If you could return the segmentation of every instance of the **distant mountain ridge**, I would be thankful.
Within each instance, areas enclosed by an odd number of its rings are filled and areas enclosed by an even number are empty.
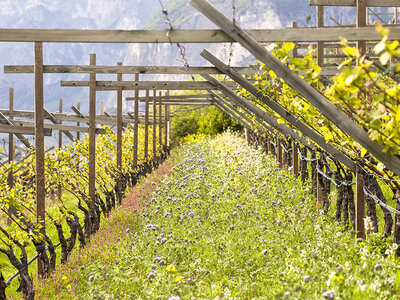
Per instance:
[[[121,0],[67,0],[3,0],[0,6],[0,28],[44,28],[107,29],[167,29],[159,0],[137,0],[133,1]],[[125,65],[182,65],[176,45],[164,44],[84,44],[44,43],[44,64],[89,64],[89,53],[97,53],[97,64],[115,64],[119,61],[123,61]],[[237,21],[239,25],[245,28],[278,28],[290,26],[292,21],[297,21],[300,26],[311,26],[315,24],[315,7],[308,7],[308,0],[235,0]],[[69,107],[80,100],[83,112],[87,111],[88,88],[60,88],[59,80],[78,80],[88,78],[84,75],[69,74],[55,75],[45,75],[45,107],[51,111],[58,111],[58,98],[64,98],[65,110],[70,111]],[[5,75],[0,72],[0,108],[8,108],[8,87],[15,87],[15,109],[33,109],[33,75]],[[175,28],[188,29],[198,29],[217,28],[213,24],[188,4],[189,0],[171,0],[164,2],[170,18]],[[33,43],[1,43],[0,48],[0,65],[33,64]],[[186,55],[190,65],[208,65],[199,55],[200,51],[206,48],[226,62],[230,46],[226,44],[185,44]],[[231,65],[248,65],[253,63],[254,59],[246,50],[235,45]],[[232,18],[232,0],[212,0],[211,2],[228,17]],[[107,106],[111,111],[115,106],[115,94],[108,92],[102,92],[97,94],[99,100],[107,100]],[[349,10],[341,9],[339,15],[345,19],[350,15]],[[99,75],[100,80],[114,80],[115,76]],[[310,16],[311,24],[306,23],[306,15]],[[132,80],[132,76],[124,75],[125,80]],[[327,16],[338,13],[328,11]]]

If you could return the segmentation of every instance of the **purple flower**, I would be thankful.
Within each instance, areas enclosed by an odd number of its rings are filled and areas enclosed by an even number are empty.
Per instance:
[[[160,244],[163,244],[167,242],[167,238],[163,237],[165,238],[162,238],[160,242],[162,243]]]
[[[325,291],[322,296],[327,299],[334,299],[334,292],[331,290],[327,290],[329,291]]]

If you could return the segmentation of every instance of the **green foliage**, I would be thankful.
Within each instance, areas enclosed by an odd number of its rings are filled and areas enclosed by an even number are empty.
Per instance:
[[[183,138],[189,135],[197,134],[214,135],[222,132],[227,129],[238,130],[242,127],[228,116],[220,111],[219,109],[213,106],[209,107],[193,110],[189,112],[183,111],[175,114],[175,116],[171,122],[171,146],[175,147],[180,143]]]

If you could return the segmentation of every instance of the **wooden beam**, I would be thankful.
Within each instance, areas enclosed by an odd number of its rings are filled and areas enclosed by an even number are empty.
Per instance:
[[[148,31],[144,30],[129,31],[119,30],[76,30],[54,29],[0,29],[0,42],[30,42],[34,41],[53,42],[103,43],[174,43],[178,42],[183,43],[220,43],[235,42],[230,38],[221,30],[172,30],[170,36],[170,40],[166,35],[166,31],[162,30],[152,30]],[[282,42],[288,41],[293,42],[326,41],[338,41],[341,35],[351,41],[363,40],[370,41],[382,39],[373,27],[360,30],[353,28],[330,28],[318,29],[314,28],[246,30],[246,33],[251,36],[259,43]],[[390,39],[399,39],[400,33],[400,29],[396,27],[391,27],[391,32]]]
[[[59,137],[58,144],[59,142],[58,148],[61,149],[62,147],[62,139],[63,131],[59,131],[59,134],[58,139]],[[57,191],[58,195],[58,199],[62,199],[62,186],[60,185],[58,185]],[[59,113],[62,113],[63,111],[63,100],[61,99],[59,99]],[[62,124],[62,121],[59,121],[60,124]]]
[[[162,126],[163,122],[162,117],[162,103],[160,102],[158,102],[159,106],[158,110],[159,116],[158,118],[159,122],[159,130],[158,141],[161,148],[160,151],[160,157],[162,153]],[[159,96],[162,96],[162,92],[159,92]]]
[[[143,74],[182,74],[186,75],[191,74],[222,74],[218,69],[211,67],[190,67],[187,69],[183,67],[171,66],[96,66],[74,65],[44,65],[44,73],[77,73],[86,74],[90,73],[105,74],[134,74],[138,73]],[[25,73],[33,73],[33,66],[29,65],[9,65],[4,67],[4,73],[8,74]],[[243,75],[250,75],[255,73],[259,70],[257,66],[251,66],[247,67],[232,67],[238,72]]]
[[[0,42],[30,42],[39,40],[45,42],[67,42],[90,43],[177,43],[217,43],[236,42],[230,38],[221,30],[172,30],[170,36],[170,40],[166,35],[164,30],[138,30],[134,31],[114,30],[76,30],[54,29],[0,29]],[[287,41],[296,42],[319,41],[337,41],[341,35],[349,40],[367,40],[372,41],[381,39],[374,27],[370,27],[363,30],[358,30],[355,28],[324,28],[326,29],[305,28],[246,30],[246,33],[251,36],[258,42],[262,43],[269,42],[283,42]],[[399,30],[392,26],[391,39],[399,39]]]
[[[96,162],[95,158],[96,146],[96,138],[95,133],[96,127],[95,123],[96,117],[96,76],[95,72],[90,74],[89,99],[89,158],[88,156],[89,164],[89,206],[94,212],[95,204],[95,195],[96,189],[95,182]],[[90,65],[96,65],[96,54],[92,53],[90,56]],[[90,231],[90,228],[85,229]]]
[[[80,138],[80,134],[81,133],[77,132],[77,139],[79,142]],[[77,110],[80,111],[80,102],[78,102],[77,105]],[[78,120],[77,122],[77,126],[79,127],[80,126],[80,122]],[[79,166],[77,167],[78,169],[79,171]]]
[[[355,163],[349,158],[330,144],[325,141],[324,137],[304,123],[292,114],[277,102],[266,96],[247,80],[230,68],[216,57],[206,50],[202,50],[201,56],[218,68],[238,84],[249,92],[255,97],[270,108],[284,119],[291,124],[320,147],[342,163],[348,168],[354,172],[355,172]]]
[[[398,175],[400,175],[400,159],[389,153],[383,153],[383,146],[370,139],[368,133],[359,126],[343,112],[318,91],[306,83],[301,77],[291,70],[278,59],[270,53],[254,39],[240,28],[234,24],[205,0],[191,0],[190,3],[242,45],[258,59],[263,62],[290,86],[306,99],[339,128],[344,132],[348,134],[363,147],[380,161],[388,168]]]
[[[189,95],[178,95],[162,96],[158,99],[159,101],[164,100],[180,100],[195,99],[199,100],[208,99],[210,98],[210,94],[193,94]],[[130,101],[130,100],[134,100],[134,97],[126,97],[125,100]],[[139,97],[139,101],[145,101],[146,99],[146,97]]]
[[[43,42],[34,42],[34,77],[35,87],[34,91],[35,105],[35,144],[36,166],[35,180],[36,186],[36,212],[37,224],[41,225],[40,234],[46,235],[45,228],[45,169],[44,165],[45,161],[44,142],[44,113],[43,109],[44,105],[43,84]],[[45,276],[45,271],[42,259],[39,258],[37,262],[37,272],[39,277]],[[45,245],[43,240],[41,244]]]
[[[117,163],[118,176],[117,181],[117,200],[120,205],[122,201],[122,144],[122,118],[123,120],[122,107],[123,103],[122,102],[123,98],[122,95],[122,88],[118,88],[117,91],[117,159],[116,157]],[[118,73],[117,76],[117,81],[120,82],[124,79],[122,73]],[[122,62],[118,62],[117,65],[118,67],[122,67]]]
[[[31,135],[35,135],[35,127],[33,126],[26,126],[12,125],[8,125],[0,124],[0,131],[1,133],[18,134]],[[50,129],[46,129],[48,130],[44,130],[44,136],[51,136],[52,134],[52,130]]]
[[[153,108],[152,112],[153,116],[152,137],[153,155],[153,161],[155,160],[157,156],[156,153],[157,148],[156,145],[156,137],[157,119],[157,109],[156,102],[157,93],[155,89],[153,89],[153,103],[152,108]]]
[[[54,116],[54,115],[49,112],[45,109],[44,108],[44,113],[45,119],[49,119],[53,124],[61,124],[62,122],[62,120],[57,120]],[[76,140],[75,138],[70,132],[66,130],[62,130],[61,132],[65,134],[71,141],[75,141]],[[62,139],[61,135],[59,138],[60,139]],[[60,107],[62,107],[61,105]],[[62,106],[62,103],[61,104]]]
[[[89,128],[87,127],[81,127],[69,125],[59,124],[43,124],[44,128],[46,132],[45,136],[51,136],[51,134],[52,130],[65,131],[72,132],[89,133]],[[22,121],[14,121],[15,127],[24,127],[26,128],[33,127],[34,123],[30,122]],[[95,131],[96,134],[105,134],[107,130],[99,128],[96,128]],[[27,132],[31,132],[28,129]]]
[[[315,146],[309,143],[306,139],[295,132],[290,128],[283,124],[279,124],[275,118],[266,112],[262,110],[254,104],[247,100],[246,100],[239,96],[233,91],[227,87],[224,83],[220,82],[213,77],[209,75],[202,75],[204,78],[214,85],[214,89],[218,89],[225,95],[234,101],[241,106],[243,106],[250,111],[255,115],[261,120],[267,123],[278,131],[297,140],[307,146],[311,148],[315,148]]]
[[[363,189],[364,185],[364,181],[362,171],[357,165],[356,180],[355,196],[356,204],[356,232],[357,238],[361,239],[365,239],[365,227],[364,223],[365,213],[365,197]]]
[[[120,82],[110,81],[96,81],[96,91],[104,91],[117,90],[118,87],[122,87],[124,91],[125,90],[149,89],[166,90],[205,90],[213,88],[208,82],[194,81],[141,81],[143,82],[135,81],[124,81]],[[61,86],[68,87],[89,87],[89,81],[61,81]],[[232,88],[234,88],[235,84],[231,82],[228,82],[227,85]]]
[[[18,133],[14,133],[15,135],[28,149],[32,147],[32,145],[27,138],[22,135],[24,134]],[[0,124],[7,125],[14,125],[12,124],[14,123],[9,120],[0,112]],[[15,115],[14,111],[13,114],[14,115]],[[32,115],[33,117],[33,114]]]
[[[135,95],[134,114],[134,118],[135,122],[134,129],[134,144],[133,163],[133,168],[135,171],[138,165],[138,134],[139,114],[139,90],[137,87],[135,90]],[[135,73],[135,82],[139,82],[139,73]]]
[[[310,0],[309,3],[310,6],[356,6],[356,0]],[[393,7],[400,6],[400,4],[398,0],[365,0],[367,8],[368,7]]]
[[[323,67],[324,63],[324,43],[322,42],[317,42],[317,64],[321,67]],[[324,26],[324,6],[318,6],[317,9],[317,28],[323,28]]]
[[[149,140],[148,136],[149,130],[149,112],[150,90],[148,89],[146,89],[145,104],[145,127],[144,146],[144,158],[145,162],[147,162],[148,156],[148,148]]]
[[[367,18],[366,13],[367,11],[366,0],[356,0],[357,4],[357,25],[356,23],[357,28],[362,28],[366,27],[367,23]],[[357,47],[360,54],[362,56],[366,54],[366,42],[364,41],[357,41]]]

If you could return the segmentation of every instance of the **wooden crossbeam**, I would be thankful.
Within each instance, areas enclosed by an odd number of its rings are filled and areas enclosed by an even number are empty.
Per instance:
[[[32,145],[29,141],[23,134],[19,133],[15,133],[16,137],[29,149]],[[0,111],[0,124],[7,125],[13,125],[12,121],[8,120]],[[13,116],[14,116],[14,111],[12,112]]]
[[[89,116],[82,114],[81,118],[75,114],[65,113],[52,113],[51,115],[55,118],[60,121],[73,122],[83,122],[82,118],[86,118]],[[108,116],[100,115],[96,115],[96,124],[108,125],[113,126],[117,125],[116,120],[116,115],[111,114],[111,120]],[[30,119],[34,118],[34,111],[24,111],[18,110],[13,112],[14,117]],[[128,114],[123,115],[122,123],[135,123]],[[0,109],[0,113],[7,117],[10,113],[9,110]],[[143,121],[143,115],[140,115],[141,118],[139,120],[140,124],[144,124]],[[45,115],[45,119],[49,119],[49,117]]]
[[[51,130],[68,131],[84,133],[89,133],[89,131],[88,127],[83,127],[75,126],[60,124],[44,124],[44,128],[50,130],[50,136],[51,134]],[[22,121],[14,121],[15,125],[15,127],[21,127],[25,128],[25,127],[29,128],[34,126],[34,123],[30,122]],[[96,128],[96,134],[105,134],[107,130],[99,128]]]
[[[306,82],[258,43],[257,41],[236,25],[232,24],[232,22],[205,0],[191,0],[190,3],[214,23],[221,28],[273,71],[289,85],[298,92],[339,128],[344,132],[348,134],[363,147],[388,168],[398,175],[400,175],[400,159],[389,153],[383,153],[383,146],[370,139],[368,133],[351,119],[347,115],[328,100],[325,96],[309,85]]]
[[[220,82],[213,77],[209,75],[202,75],[204,78],[214,85],[214,89],[218,89],[227,97],[228,97],[238,105],[249,111],[257,117],[259,123],[265,122],[274,128],[279,132],[285,135],[293,138],[297,140],[304,145],[310,148],[315,148],[315,146],[307,141],[306,138],[301,136],[296,132],[287,126],[283,124],[279,124],[276,118],[272,116],[265,111],[261,110],[259,107],[247,100],[246,100],[239,96],[222,82]]]
[[[0,132],[3,133],[21,134],[28,135],[34,135],[35,133],[35,128],[33,123],[31,123],[31,126],[8,125],[6,125],[0,124]],[[52,134],[52,130],[48,128],[44,130],[44,136],[51,136]]]
[[[174,100],[168,101],[169,100],[161,101],[157,101],[157,104],[161,103],[163,105],[172,105],[176,106],[189,105],[209,105],[213,104],[213,101],[211,99],[207,101],[172,101]],[[146,102],[144,101],[139,101],[142,102]]]
[[[310,0],[309,3],[310,6],[356,6],[357,1],[355,0]],[[367,8],[368,7],[396,7],[400,6],[400,4],[398,0],[365,0]]]
[[[244,78],[231,69],[216,57],[206,50],[202,50],[201,56],[217,67],[232,79],[275,112],[310,139],[316,144],[342,163],[355,173],[356,171],[356,164],[351,159],[331,145],[326,142],[325,138],[311,128],[293,115],[278,103],[272,100],[267,96],[266,96],[253,85]]]
[[[53,124],[60,124],[60,121],[55,118],[54,115],[53,115],[44,108],[44,114],[45,118],[49,119]],[[72,141],[75,141],[76,139],[69,131],[65,130],[61,131]],[[61,141],[61,138],[60,139]]]
[[[179,95],[163,96],[157,97],[157,100],[176,100],[183,99],[181,100],[192,99],[206,99],[210,98],[210,94],[197,94],[193,95]],[[125,100],[130,101],[134,100],[136,98],[132,97],[126,97]],[[146,99],[146,97],[139,97],[139,101],[145,101]]]
[[[134,74],[138,73],[143,74],[222,74],[218,69],[211,67],[191,67],[187,68],[175,66],[97,66],[75,65],[44,65],[43,73],[77,73],[86,74],[90,73],[105,74]],[[29,65],[9,65],[4,67],[4,73],[10,74],[21,73],[33,73],[33,66]],[[258,70],[258,66],[250,66],[248,67],[233,67],[236,71],[243,75],[252,75]]]
[[[94,43],[192,43],[218,43],[235,42],[232,38],[228,37],[222,30],[173,30],[167,38],[165,30],[76,30],[54,29],[0,29],[0,42],[31,42],[35,41],[52,42],[71,42]],[[285,42],[289,41],[294,42],[323,41],[338,41],[340,37],[344,37],[351,41],[364,40],[369,42],[382,39],[373,27],[363,28],[343,28],[298,28],[276,29],[246,30],[245,32],[252,37],[258,42]],[[391,27],[390,39],[400,39],[400,28],[396,26]]]
[[[212,88],[212,86],[209,82],[201,81],[123,81],[119,82],[115,81],[96,81],[96,90],[100,91],[104,91],[117,90],[118,87],[122,87],[123,90],[151,89],[164,90],[207,90]],[[66,87],[89,87],[89,81],[61,81],[61,86]],[[232,88],[236,87],[236,84],[233,82],[227,82],[227,85]]]

